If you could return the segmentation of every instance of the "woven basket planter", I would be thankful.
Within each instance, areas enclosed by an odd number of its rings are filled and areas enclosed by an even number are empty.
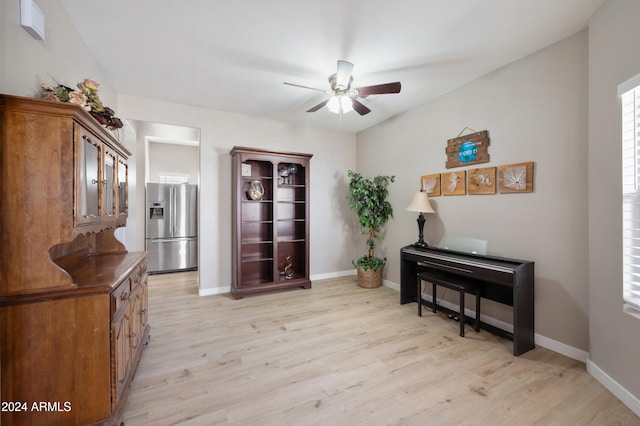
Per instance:
[[[379,288],[382,284],[382,269],[384,268],[379,268],[375,271],[371,270],[365,270],[361,268],[357,268],[358,284],[359,286],[365,288]]]

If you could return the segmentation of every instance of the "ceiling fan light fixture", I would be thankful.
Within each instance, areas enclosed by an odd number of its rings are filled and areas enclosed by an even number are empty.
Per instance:
[[[348,96],[342,95],[336,95],[331,98],[327,104],[329,111],[333,113],[339,114],[340,112],[345,113],[349,112],[353,110],[352,101]]]
[[[352,69],[354,64],[340,59],[337,64],[337,72],[330,75],[328,79],[331,87],[331,91],[285,82],[284,84],[323,92],[332,95],[331,97],[314,106],[306,111],[310,113],[315,112],[326,106],[333,113],[342,115],[343,114],[355,110],[359,115],[363,116],[371,112],[371,109],[366,106],[366,97],[382,94],[399,93],[401,89],[401,83],[397,82],[357,87],[359,88],[351,89],[351,84],[353,81]]]

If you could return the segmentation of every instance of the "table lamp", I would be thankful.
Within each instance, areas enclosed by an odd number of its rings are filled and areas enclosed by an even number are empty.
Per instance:
[[[429,246],[424,240],[424,236],[423,232],[424,228],[425,220],[423,213],[435,213],[429,201],[428,194],[427,192],[420,191],[415,194],[413,199],[409,206],[407,207],[406,211],[420,212],[417,220],[419,229],[419,240],[412,245],[423,248]]]

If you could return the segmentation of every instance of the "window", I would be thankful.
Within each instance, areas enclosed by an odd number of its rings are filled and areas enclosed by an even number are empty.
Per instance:
[[[623,218],[623,298],[625,311],[640,316],[640,75],[638,75],[618,87],[618,93],[622,102],[622,153],[623,157],[622,166]]]
[[[188,184],[190,181],[190,174],[170,173],[160,173],[160,183],[179,184]]]

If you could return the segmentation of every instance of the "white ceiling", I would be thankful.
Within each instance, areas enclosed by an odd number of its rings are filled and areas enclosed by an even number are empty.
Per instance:
[[[489,72],[571,35],[586,27],[588,18],[604,0],[250,0],[110,0],[60,0],[99,64],[104,68],[116,90],[121,93],[287,121],[357,132],[439,96]],[[329,90],[328,76],[335,72],[338,58],[355,63],[353,87],[398,81],[402,83],[402,93],[372,96],[364,101],[373,111],[364,117],[351,112],[340,118],[324,108],[312,114],[304,111],[327,98],[325,93],[283,85],[287,82]]]

